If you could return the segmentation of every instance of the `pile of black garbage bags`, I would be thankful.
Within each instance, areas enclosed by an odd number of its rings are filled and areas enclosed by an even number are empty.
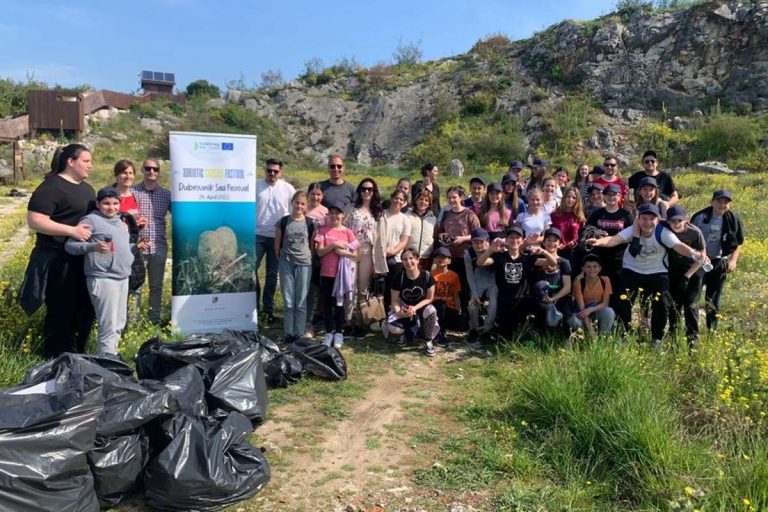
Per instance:
[[[176,511],[213,511],[257,494],[270,479],[270,469],[264,454],[246,441],[252,430],[266,420],[267,388],[294,384],[305,372],[329,380],[346,379],[346,362],[337,350],[305,339],[283,348],[254,332],[225,331],[219,334],[190,336],[178,343],[167,343],[157,338],[147,341],[135,356],[137,380],[132,367],[116,358],[82,354],[64,354],[29,370],[21,386],[0,391],[0,509],[4,512],[88,512],[114,506],[129,496],[142,495],[148,504],[157,509]]]

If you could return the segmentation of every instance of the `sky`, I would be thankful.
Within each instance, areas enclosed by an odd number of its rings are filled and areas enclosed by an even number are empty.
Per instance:
[[[524,39],[564,19],[588,20],[611,12],[617,0],[530,0],[392,0],[380,2],[344,0],[325,2],[302,0],[251,1],[161,0],[2,0],[0,78],[11,78],[18,81],[35,80],[66,87],[87,84],[95,88],[131,92],[139,90],[139,72],[145,70],[176,73],[176,87],[183,91],[190,82],[202,78],[225,89],[228,82],[242,78],[248,86],[258,85],[265,71],[278,70],[287,81],[300,75],[307,61],[319,58],[328,67],[344,57],[355,60],[366,67],[392,60],[398,45],[419,44],[427,61],[467,52],[477,40],[500,32],[513,40]]]

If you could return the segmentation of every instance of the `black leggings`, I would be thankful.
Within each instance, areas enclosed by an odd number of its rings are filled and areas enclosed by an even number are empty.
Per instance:
[[[62,251],[51,262],[48,272],[45,293],[46,314],[44,322],[44,354],[46,358],[53,358],[64,352],[84,353],[93,323],[95,315],[86,284],[84,272],[84,257],[71,255]]]
[[[320,276],[320,296],[322,301],[325,326],[326,333],[342,333],[345,320],[345,311],[343,305],[339,306],[336,305],[336,299],[332,294],[335,281],[335,277],[330,277]]]

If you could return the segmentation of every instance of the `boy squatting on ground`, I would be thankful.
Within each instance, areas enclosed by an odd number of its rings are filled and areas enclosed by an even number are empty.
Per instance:
[[[96,200],[97,210],[83,217],[79,223],[89,226],[92,234],[88,241],[67,240],[64,250],[74,255],[85,255],[84,271],[88,289],[98,322],[98,331],[97,354],[117,354],[118,342],[126,323],[127,315],[128,279],[130,275],[134,258],[129,240],[129,231],[119,214],[120,202],[118,189],[111,187],[104,187],[98,191]]]

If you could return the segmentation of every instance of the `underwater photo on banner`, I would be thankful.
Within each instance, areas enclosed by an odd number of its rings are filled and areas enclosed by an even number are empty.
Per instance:
[[[170,132],[173,256],[172,281],[172,327],[180,333],[219,332],[225,329],[247,330],[256,328],[255,242],[256,220],[255,200],[257,141],[256,135],[242,135]]]

